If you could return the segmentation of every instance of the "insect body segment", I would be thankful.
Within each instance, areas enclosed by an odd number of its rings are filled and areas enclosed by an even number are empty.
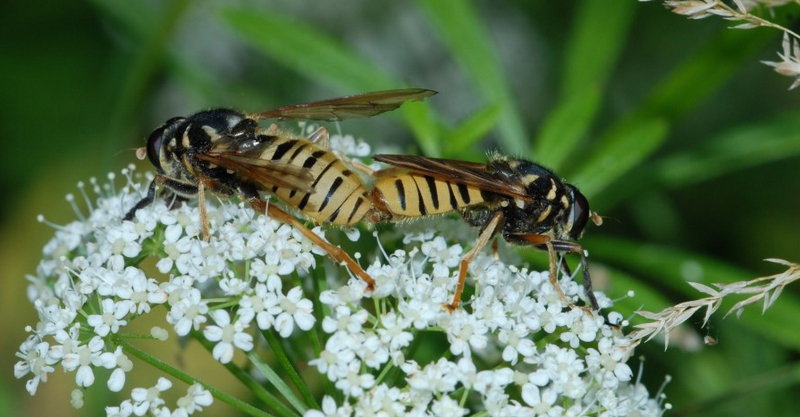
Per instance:
[[[437,93],[430,90],[412,88],[374,92],[282,107],[250,115],[231,109],[216,109],[200,112],[191,116],[170,119],[150,134],[146,147],[146,156],[158,171],[145,196],[123,218],[131,221],[137,211],[155,201],[158,184],[179,200],[198,196],[204,239],[210,239],[205,204],[205,189],[223,197],[238,196],[258,210],[295,227],[337,261],[344,263],[367,283],[368,290],[374,286],[374,280],[342,250],[319,237],[288,213],[262,200],[261,193],[273,194],[315,222],[348,225],[358,222],[370,208],[363,183],[332,153],[316,143],[327,141],[327,133],[323,128],[308,138],[293,138],[282,135],[274,128],[259,130],[259,119],[303,119],[335,121],[359,117],[368,117],[398,108],[406,101],[424,99]]]
[[[379,199],[381,207],[396,221],[409,218],[450,213],[471,205],[485,203],[483,192],[478,188],[460,183],[442,180],[429,175],[420,175],[407,173],[380,177],[373,184],[374,194]]]
[[[358,175],[351,170],[332,152],[326,150],[308,140],[271,136],[264,143],[255,159],[302,168],[310,177],[310,182],[305,189],[274,185],[268,190],[286,204],[296,209],[309,219],[317,223],[328,223],[338,226],[348,226],[358,223],[365,215],[370,208],[366,189]]]
[[[383,219],[393,221],[457,211],[467,223],[481,229],[477,243],[462,259],[459,274],[459,282],[453,302],[445,306],[452,311],[459,305],[468,266],[480,250],[499,233],[508,242],[548,250],[550,258],[550,280],[562,299],[570,305],[557,283],[555,253],[579,253],[582,261],[585,291],[591,305],[596,310],[598,306],[592,290],[586,259],[581,246],[577,244],[590,217],[597,223],[598,216],[590,211],[586,198],[573,186],[563,182],[549,170],[530,161],[494,155],[487,164],[405,155],[376,155],[373,159],[393,166],[383,174],[379,174],[373,186],[372,198],[376,210],[380,211]],[[562,260],[561,267],[568,270]]]

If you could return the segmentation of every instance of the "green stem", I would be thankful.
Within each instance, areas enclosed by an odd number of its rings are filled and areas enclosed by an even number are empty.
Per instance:
[[[222,365],[246,386],[256,397],[262,401],[273,411],[281,416],[290,417],[295,417],[299,416],[271,393],[267,390],[247,372],[234,364],[230,363]],[[193,330],[191,333],[192,337],[196,340],[210,353],[213,349],[213,344],[204,338],[200,331]]]
[[[316,268],[312,280],[313,288],[317,296],[311,297],[314,308],[314,314],[319,325],[315,325],[309,332],[311,342],[315,357],[319,358],[323,349],[323,344],[325,340],[321,324],[323,320],[330,312],[326,305],[322,304],[318,296],[324,291],[328,289],[325,279],[324,268]],[[335,399],[337,403],[341,403],[344,399],[341,395],[341,391],[337,390],[332,382],[327,377],[327,375],[322,375],[321,379],[325,393]]]
[[[214,397],[251,416],[268,417],[272,415],[257,408],[231,395],[220,390],[215,387],[192,376],[170,365],[158,358],[144,351],[122,339],[115,340],[126,352],[159,370],[189,385],[196,383],[201,384],[205,389],[209,390]]]
[[[273,352],[276,356],[278,362],[294,385],[297,387],[306,404],[316,409],[320,409],[319,405],[311,393],[292,362],[288,357],[280,342],[275,335],[274,331],[261,331],[262,335],[264,336]]]
[[[387,376],[390,371],[394,369],[394,365],[390,360],[384,367],[381,372],[376,379],[376,384],[378,384],[382,383],[383,379]]]

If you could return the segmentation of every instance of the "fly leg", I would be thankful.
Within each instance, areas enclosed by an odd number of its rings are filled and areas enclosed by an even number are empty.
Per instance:
[[[503,222],[504,216],[502,211],[496,211],[493,215],[481,233],[475,245],[462,259],[460,263],[458,283],[453,300],[450,304],[442,304],[451,314],[459,306],[465,283],[467,271],[470,264],[480,250],[487,245],[494,235],[497,229]]]
[[[131,208],[126,214],[123,218],[123,220],[132,220],[136,212],[141,209],[151,204],[155,201],[157,188],[157,182],[154,178],[154,180],[150,182],[146,196],[144,197]]]
[[[198,182],[198,207],[199,211],[202,230],[203,240],[207,242],[210,240],[210,229],[207,212],[205,193],[205,189],[206,187],[205,182],[202,180]]]
[[[198,187],[190,183],[182,182],[162,175],[158,175],[149,183],[147,194],[129,210],[123,218],[123,220],[132,220],[138,210],[148,206],[155,201],[157,194],[157,186],[160,184],[165,188],[170,191],[179,199],[184,199],[198,194]]]
[[[592,283],[588,268],[588,260],[582,247],[576,243],[567,241],[561,241],[555,240],[551,242],[553,247],[558,251],[566,254],[571,253],[579,254],[581,258],[581,264],[583,272],[583,285],[585,294],[590,303],[593,310],[597,311],[599,308],[596,298],[593,292]]]
[[[554,240],[546,235],[526,234],[506,235],[506,240],[520,244],[525,244],[540,247],[544,246],[548,252],[550,264],[549,267],[550,281],[558,293],[560,298],[571,307],[575,305],[568,300],[558,284],[556,273],[559,265],[566,271],[570,271],[563,258],[559,264],[556,260],[555,253],[557,252],[566,254],[575,253],[580,255],[583,272],[583,285],[586,296],[593,310],[600,310],[592,289],[591,279],[588,269],[588,262],[582,247],[576,243],[568,241],[558,240]]]
[[[361,278],[367,285],[366,291],[372,292],[375,287],[375,282],[373,278],[341,248],[332,244],[316,234],[295,217],[282,210],[274,204],[269,204],[265,201],[256,197],[248,197],[246,194],[244,197],[258,213],[266,214],[270,217],[289,225],[295,228],[315,244],[320,247],[336,262],[340,264],[344,263],[353,273]]]

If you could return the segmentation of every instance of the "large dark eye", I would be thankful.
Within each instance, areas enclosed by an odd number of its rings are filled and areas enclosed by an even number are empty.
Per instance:
[[[181,117],[178,117],[170,119],[161,126],[153,131],[150,135],[147,142],[147,155],[149,160],[157,169],[161,169],[160,155],[164,141],[174,133],[176,126],[183,122],[186,119]]]
[[[578,189],[571,185],[567,185],[572,198],[571,199],[572,202],[566,231],[573,240],[579,240],[587,223],[590,212],[589,204],[586,198],[582,195]]]

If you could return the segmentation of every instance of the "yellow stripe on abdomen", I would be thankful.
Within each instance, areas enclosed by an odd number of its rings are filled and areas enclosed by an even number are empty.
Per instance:
[[[410,174],[402,174],[379,178],[373,183],[373,187],[379,191],[387,210],[396,216],[409,217],[416,217],[445,214],[466,207],[483,203],[484,199],[479,189],[462,184],[458,184],[440,180],[429,176]]]
[[[354,173],[332,153],[306,140],[288,139],[278,139],[275,144],[263,152],[262,158],[277,161],[307,169],[314,180],[309,191],[277,187],[273,187],[272,192],[283,202],[301,212],[307,218],[317,223],[330,223],[340,226],[352,225],[361,220],[370,207],[365,196],[367,191],[359,177]]]

